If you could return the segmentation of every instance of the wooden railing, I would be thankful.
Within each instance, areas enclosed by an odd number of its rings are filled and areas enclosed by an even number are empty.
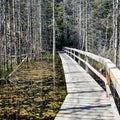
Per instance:
[[[106,87],[106,91],[107,95],[109,98],[112,108],[114,115],[116,120],[120,120],[120,115],[114,99],[110,88],[110,84],[112,83],[117,93],[119,98],[120,98],[120,70],[116,67],[117,66],[110,61],[112,60],[107,59],[97,55],[87,52],[83,51],[73,48],[64,47],[64,51],[70,56],[74,59],[78,61],[78,63],[82,62],[83,63],[87,66],[85,67],[88,68],[102,80],[103,80]],[[97,70],[91,65],[90,64],[88,59],[91,59],[97,62],[102,64],[105,69],[106,73],[106,77]],[[84,60],[83,57],[80,56],[84,56]]]

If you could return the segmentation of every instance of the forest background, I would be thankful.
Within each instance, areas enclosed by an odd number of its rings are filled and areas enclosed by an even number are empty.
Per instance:
[[[55,1],[54,7],[52,0],[1,0],[0,3],[0,76],[7,76],[9,72],[13,70],[16,65],[20,63],[23,57],[27,55],[31,57],[40,56],[41,53],[45,53],[48,54],[52,52],[53,44],[53,6],[55,9],[55,25],[54,23],[55,30],[56,50],[62,50],[63,46],[67,46],[72,47],[91,52],[110,59],[120,68],[120,30],[119,32],[120,24],[120,2],[117,0],[59,0]]]

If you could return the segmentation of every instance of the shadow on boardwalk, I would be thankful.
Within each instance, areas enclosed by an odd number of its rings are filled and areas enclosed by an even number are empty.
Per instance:
[[[56,117],[55,120],[63,120],[61,119],[68,120],[114,120],[113,114],[111,108],[111,106],[105,92],[95,81],[85,70],[81,67],[71,58],[63,52],[60,52],[60,55],[62,62],[63,65],[66,82],[67,89],[67,93],[68,93],[61,108]]]

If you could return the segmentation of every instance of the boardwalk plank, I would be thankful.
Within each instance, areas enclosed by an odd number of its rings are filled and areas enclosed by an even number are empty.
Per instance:
[[[111,106],[105,92],[95,81],[85,70],[81,67],[71,58],[66,54],[64,53],[60,53],[60,55],[62,62],[65,75],[66,83],[67,87],[67,91],[68,93],[61,108],[56,117],[55,120],[95,120],[114,120],[114,117],[111,108]]]

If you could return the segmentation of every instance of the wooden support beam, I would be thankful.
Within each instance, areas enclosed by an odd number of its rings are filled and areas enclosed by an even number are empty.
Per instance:
[[[110,76],[106,70],[106,79],[108,83],[109,87],[110,85]]]

